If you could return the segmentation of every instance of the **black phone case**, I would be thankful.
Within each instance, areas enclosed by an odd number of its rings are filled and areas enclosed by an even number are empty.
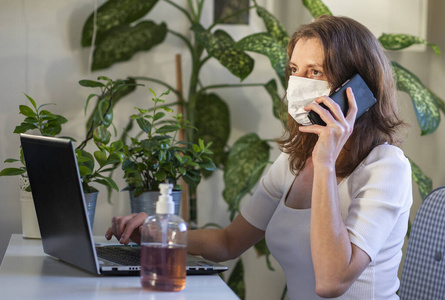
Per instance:
[[[371,107],[377,102],[372,92],[359,74],[356,74],[345,82],[332,93],[329,97],[335,102],[339,105],[342,111],[345,116],[349,108],[348,101],[346,93],[346,88],[351,87],[355,97],[357,103],[358,109],[356,120]],[[313,124],[321,125],[326,127],[326,124],[317,113],[311,110],[308,114],[308,117]],[[320,104],[321,106],[330,111],[324,104]]]

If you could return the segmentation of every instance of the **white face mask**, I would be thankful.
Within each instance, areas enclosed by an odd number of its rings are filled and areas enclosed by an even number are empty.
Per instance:
[[[286,97],[288,102],[288,113],[293,117],[295,121],[302,125],[312,125],[312,124],[308,117],[308,112],[304,110],[304,106],[314,102],[315,98],[330,94],[330,87],[328,81],[316,80],[303,77],[294,76],[290,76],[288,83],[287,93]]]

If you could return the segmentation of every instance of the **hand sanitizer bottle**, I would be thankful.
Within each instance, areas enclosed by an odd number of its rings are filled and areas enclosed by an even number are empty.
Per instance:
[[[171,196],[172,184],[159,184],[160,194],[156,207],[156,214],[148,217],[142,226],[141,239],[141,269],[140,273],[142,286],[146,289],[160,291],[179,291],[185,288],[186,278],[187,235],[187,226],[182,218],[174,214],[174,203]]]

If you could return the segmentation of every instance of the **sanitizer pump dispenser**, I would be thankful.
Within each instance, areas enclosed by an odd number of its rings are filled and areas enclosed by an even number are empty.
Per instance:
[[[174,203],[171,196],[172,188],[172,184],[159,184],[160,194],[156,207],[156,214],[148,217],[142,226],[141,239],[141,282],[143,287],[148,290],[165,291],[179,291],[185,288],[186,278],[187,235],[187,226],[184,220],[180,217],[174,214]]]

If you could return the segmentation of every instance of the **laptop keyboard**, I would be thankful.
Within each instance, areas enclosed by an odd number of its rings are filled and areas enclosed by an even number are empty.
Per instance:
[[[104,247],[96,247],[96,250],[98,257],[108,260],[121,265],[138,266],[140,265],[140,247],[135,247],[117,246],[115,247],[108,246]]]

